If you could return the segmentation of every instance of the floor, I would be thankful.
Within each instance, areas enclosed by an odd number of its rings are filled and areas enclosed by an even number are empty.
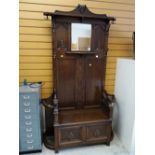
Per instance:
[[[59,155],[130,155],[125,149],[119,140],[115,135],[113,140],[114,141],[112,141],[110,146],[102,145],[104,144],[97,145],[85,146],[81,147],[77,147],[65,149],[60,150],[58,154]],[[43,148],[43,149],[41,153],[29,154],[30,155],[53,155],[55,154],[53,150],[51,150],[47,149],[44,145]]]

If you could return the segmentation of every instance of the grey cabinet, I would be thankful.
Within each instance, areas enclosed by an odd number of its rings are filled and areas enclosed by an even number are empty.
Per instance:
[[[42,149],[41,131],[40,106],[40,85],[31,85],[31,87],[28,85],[24,86],[21,86],[19,89],[19,149],[20,153],[33,152],[41,151]]]

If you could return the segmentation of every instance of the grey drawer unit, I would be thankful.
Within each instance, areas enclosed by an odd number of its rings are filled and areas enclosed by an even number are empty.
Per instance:
[[[28,153],[37,152],[42,150],[41,128],[40,107],[40,85],[38,84],[34,84],[36,85],[31,85],[31,88],[29,85],[23,86],[22,85],[19,89],[19,139],[19,150],[20,154],[23,153]]]

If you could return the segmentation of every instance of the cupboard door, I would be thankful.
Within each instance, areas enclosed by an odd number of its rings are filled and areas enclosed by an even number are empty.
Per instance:
[[[93,106],[98,105],[101,103],[101,95],[103,83],[103,75],[105,74],[104,71],[104,63],[103,59],[94,59],[88,58],[90,59],[86,59],[85,68],[86,68],[85,77],[86,81],[85,92],[85,107],[89,106]]]

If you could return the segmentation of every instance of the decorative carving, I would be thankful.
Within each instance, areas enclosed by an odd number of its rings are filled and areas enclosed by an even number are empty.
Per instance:
[[[53,17],[57,15],[58,16],[62,16],[60,15],[66,16],[70,16],[74,17],[72,16],[78,17],[82,17],[82,19],[84,14],[84,17],[89,18],[94,18],[103,19],[108,21],[112,20],[110,21],[114,21],[117,20],[113,17],[109,17],[105,14],[96,14],[92,12],[88,9],[86,5],[80,5],[80,4],[73,10],[68,12],[66,11],[67,12],[63,11],[55,11],[54,13],[48,12],[44,12],[43,14],[48,17],[49,16],[53,16]]]
[[[88,129],[87,138],[91,138],[89,139],[94,138],[99,138],[107,136],[106,135],[106,125],[101,125],[97,126],[93,126],[86,128]]]
[[[99,137],[101,134],[99,129],[96,129],[94,132],[94,136],[97,137]]]
[[[64,40],[58,40],[57,47],[58,47],[57,50],[59,51],[64,50],[62,51],[67,51],[67,48],[65,47]]]
[[[81,139],[80,128],[71,128],[67,129],[62,129],[61,132],[61,140],[62,142],[66,142],[76,140],[80,140]]]
[[[87,7],[86,9],[86,5],[78,5],[77,10],[82,14],[86,11]]]
[[[110,25],[111,24],[107,24],[106,27],[105,31],[106,30],[107,33],[109,31]]]

